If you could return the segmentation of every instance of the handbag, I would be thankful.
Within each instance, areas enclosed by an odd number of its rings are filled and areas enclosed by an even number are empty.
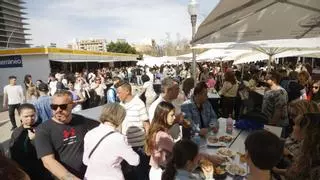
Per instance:
[[[91,157],[93,153],[102,141],[108,136],[114,133],[116,131],[112,131],[108,133],[102,137],[91,151],[89,155],[89,160],[90,158]]]

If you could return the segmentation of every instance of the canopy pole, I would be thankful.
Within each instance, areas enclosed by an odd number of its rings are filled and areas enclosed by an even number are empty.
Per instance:
[[[242,64],[242,67],[241,78],[243,81],[244,71],[245,64]]]
[[[267,72],[271,72],[271,67],[272,55],[269,54],[268,65]]]

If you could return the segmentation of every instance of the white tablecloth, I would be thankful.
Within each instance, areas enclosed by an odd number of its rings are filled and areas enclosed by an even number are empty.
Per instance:
[[[237,139],[235,139],[231,144],[229,148],[233,151],[236,152],[245,153],[245,146],[244,144],[245,140],[250,133],[251,132],[244,131],[234,128],[233,131],[232,136]],[[200,152],[210,154],[216,154],[218,149],[218,148],[213,147],[209,147],[208,148],[207,143],[205,138],[201,138],[200,145]],[[219,118],[218,120],[220,125],[219,130],[216,136],[222,136],[227,134],[226,131],[226,118]],[[279,137],[280,137],[282,130],[282,128],[273,126],[265,125],[264,129],[265,129],[275,134]],[[240,160],[239,161],[239,156],[237,155],[233,162],[238,164]],[[228,176],[225,180],[232,180],[233,178],[232,176]],[[245,164],[244,166],[247,168]]]

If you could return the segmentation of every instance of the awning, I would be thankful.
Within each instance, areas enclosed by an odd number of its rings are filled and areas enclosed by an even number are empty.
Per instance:
[[[320,0],[221,0],[219,3],[208,16],[200,25],[193,41],[193,44],[220,43],[223,42],[241,42],[262,40],[283,39],[296,39],[303,38],[320,37]]]

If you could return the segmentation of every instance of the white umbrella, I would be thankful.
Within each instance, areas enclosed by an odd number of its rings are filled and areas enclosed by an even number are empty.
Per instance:
[[[221,0],[215,8],[200,25],[193,41],[194,44],[218,43],[223,42],[240,42],[277,39],[294,39],[316,37],[320,37],[320,0],[235,0]]]
[[[250,53],[244,54],[236,58],[236,59],[233,64],[239,64],[246,63],[255,62],[263,60],[268,60],[269,58],[270,57],[266,54],[259,52],[253,52],[255,53]],[[320,53],[320,51],[303,50],[297,51],[299,50],[289,50],[291,51],[287,51],[274,55],[274,58],[280,58],[298,56],[304,56],[310,54]]]
[[[218,59],[224,61],[229,61],[233,60],[238,56],[242,54],[252,52],[251,50],[243,50],[225,49],[211,49],[199,54],[199,55],[197,59],[199,61],[207,60],[211,60]]]

